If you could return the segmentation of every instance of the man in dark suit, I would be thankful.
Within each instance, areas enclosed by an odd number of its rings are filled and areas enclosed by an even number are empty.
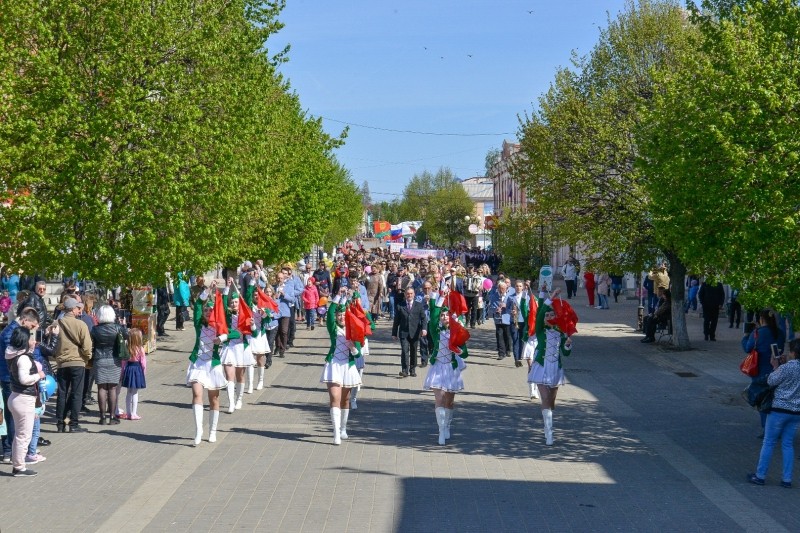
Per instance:
[[[401,377],[406,377],[410,374],[412,378],[416,376],[418,338],[427,336],[425,312],[422,303],[415,300],[415,293],[413,287],[408,287],[405,292],[405,297],[402,303],[397,302],[392,330],[392,339],[400,339],[401,347]]]

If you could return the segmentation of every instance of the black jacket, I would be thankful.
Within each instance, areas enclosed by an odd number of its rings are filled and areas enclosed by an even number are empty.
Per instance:
[[[92,360],[103,359],[109,359],[114,357],[114,350],[116,341],[117,333],[121,331],[123,338],[128,339],[128,329],[116,323],[105,323],[92,327],[91,334],[93,351]]]
[[[39,329],[43,331],[48,326],[52,323],[52,319],[47,310],[45,302],[39,295],[34,292],[33,291],[26,300],[18,306],[17,311],[18,316],[22,310],[27,307],[31,307],[35,309],[39,317]]]
[[[722,283],[717,283],[714,287],[706,283],[703,283],[700,288],[698,294],[698,298],[701,304],[704,309],[717,309],[725,303],[725,292]]]
[[[404,299],[401,303],[396,303],[395,314],[392,330],[392,336],[401,337],[406,337],[415,342],[419,338],[421,330],[426,329],[425,321],[426,317],[423,306],[420,302],[414,301],[412,307],[408,308]]]

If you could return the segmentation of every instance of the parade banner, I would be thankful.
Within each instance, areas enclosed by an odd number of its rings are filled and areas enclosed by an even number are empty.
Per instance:
[[[445,257],[445,250],[425,249],[419,249],[403,248],[400,252],[400,259],[425,259],[430,258],[441,259]]]
[[[392,253],[397,253],[401,252],[404,247],[404,243],[402,242],[392,242],[390,243],[389,244],[389,251]]]
[[[391,226],[390,222],[386,221],[374,221],[373,224],[373,230],[375,238],[381,239],[390,235],[391,230]]]

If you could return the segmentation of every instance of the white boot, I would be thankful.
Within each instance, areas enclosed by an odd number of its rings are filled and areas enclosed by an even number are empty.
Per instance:
[[[348,419],[350,410],[348,409],[341,409],[341,416],[340,435],[341,439],[349,439],[346,429]]]
[[[203,429],[203,414],[204,406],[201,404],[192,404],[192,408],[194,413],[195,421],[195,425],[196,431],[194,439],[194,446],[198,446],[202,439]]]
[[[235,411],[234,388],[234,381],[228,381],[226,389],[227,389],[228,405],[228,413],[231,414]]]
[[[438,441],[439,445],[445,445],[446,441],[445,435],[446,419],[446,409],[443,407],[436,407],[435,410],[437,422],[439,429],[439,436]]]
[[[553,414],[551,409],[542,409],[542,411],[546,441],[547,446],[553,445]]]
[[[241,409],[242,407],[242,401],[244,390],[244,383],[236,383],[237,392],[236,396],[235,409]]]
[[[259,379],[256,388],[256,390],[261,390],[263,389],[264,381],[264,376],[265,368],[263,367],[259,367]]]
[[[331,407],[330,409],[333,427],[333,436],[334,434],[333,443],[335,445],[341,444],[340,426],[341,420],[341,409],[338,407]]]
[[[219,415],[219,410],[213,410],[209,412],[211,417],[210,424],[209,442],[212,443],[216,442],[216,432],[218,423]]]
[[[253,384],[254,376],[253,365],[246,367],[246,371],[248,383],[247,394],[252,394],[253,392]]]
[[[539,399],[540,397],[538,391],[537,385],[534,383],[529,383],[529,388],[530,398],[533,399]]]
[[[453,415],[454,410],[445,408],[445,423],[444,434],[446,440],[450,438],[450,426],[452,421]]]

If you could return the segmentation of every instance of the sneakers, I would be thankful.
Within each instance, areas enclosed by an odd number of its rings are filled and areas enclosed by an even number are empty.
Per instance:
[[[5,464],[10,464],[12,463],[11,456],[9,455],[2,455],[2,458],[0,459],[0,463]]]
[[[747,481],[753,484],[761,486],[765,485],[765,480],[761,478],[760,478],[754,473],[752,474],[748,474],[747,479]]]
[[[29,469],[20,470],[18,469],[13,469],[12,472],[13,477],[35,477],[37,474],[37,472]]]
[[[28,454],[25,458],[25,463],[28,464],[35,464],[40,462],[44,462],[47,458],[38,453],[37,453],[33,455]]]
[[[792,484],[789,480],[789,482],[785,481],[781,481],[780,484],[781,487],[786,488],[792,488]]]

